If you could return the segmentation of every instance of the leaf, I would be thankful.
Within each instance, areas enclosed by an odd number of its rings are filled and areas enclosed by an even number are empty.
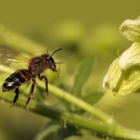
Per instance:
[[[57,123],[53,121],[49,122],[41,131],[42,132],[39,132],[35,138],[35,140],[45,140],[45,138],[48,139],[46,138],[53,140],[54,133],[55,134],[58,130],[58,129],[62,126]]]
[[[62,126],[57,132],[57,133],[55,137],[56,139],[54,140],[63,140],[71,136],[82,136],[82,135],[79,129],[74,126],[70,124],[66,124],[66,127]]]
[[[76,96],[81,95],[82,90],[84,86],[84,85],[88,79],[91,73],[93,66],[94,62],[92,57],[87,57],[89,58],[84,59],[81,63],[77,70],[75,77],[75,80],[74,85],[72,89],[72,93],[76,95]]]
[[[100,91],[94,91],[82,97],[82,99],[92,105],[96,104],[101,98],[102,96],[103,98],[104,93]]]
[[[88,103],[92,105],[95,105],[104,95],[104,93],[100,91],[94,91],[90,93],[85,95],[81,96],[81,99]],[[85,112],[85,111],[74,106],[72,106],[72,112],[74,112],[80,114],[84,114]]]
[[[70,124],[65,124],[65,126],[57,122],[53,121],[51,121],[51,122],[47,124],[41,132],[36,136],[35,140],[51,140],[49,139],[54,140],[64,140],[64,139],[74,135],[81,136],[81,134],[79,130],[80,129],[78,129],[74,126]]]

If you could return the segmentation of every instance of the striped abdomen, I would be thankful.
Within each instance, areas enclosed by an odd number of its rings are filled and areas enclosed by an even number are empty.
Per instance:
[[[14,89],[18,87],[23,83],[25,83],[25,82],[30,80],[31,76],[30,72],[28,72],[30,71],[26,69],[22,69],[20,70],[19,70],[13,73],[7,78],[6,77],[4,84],[3,82],[2,88],[3,92],[8,91]]]

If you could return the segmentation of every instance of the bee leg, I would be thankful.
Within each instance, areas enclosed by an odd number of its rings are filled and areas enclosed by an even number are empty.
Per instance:
[[[13,103],[10,107],[14,106],[19,96],[19,88],[16,88],[15,91],[15,96],[13,102]]]
[[[32,82],[31,89],[26,102],[25,107],[26,108],[28,103],[29,103],[30,100],[33,95],[34,89],[36,83],[35,79],[32,79]]]
[[[43,80],[44,78],[45,83],[46,91],[48,97],[48,81],[47,77],[39,75],[38,76],[40,80]]]

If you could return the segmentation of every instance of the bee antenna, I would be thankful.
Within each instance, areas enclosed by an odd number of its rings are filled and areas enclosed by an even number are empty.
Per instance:
[[[57,52],[63,49],[61,48],[60,48],[56,50],[50,55],[52,56]]]

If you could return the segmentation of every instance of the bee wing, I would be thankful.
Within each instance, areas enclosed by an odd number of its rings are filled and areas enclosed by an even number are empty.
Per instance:
[[[15,52],[7,47],[6,45],[0,45],[0,63],[3,64],[7,65],[11,63],[13,60],[14,62],[14,56],[16,56],[16,52]]]
[[[12,67],[16,69],[21,68],[26,68],[28,64],[28,61],[30,57],[28,55],[21,52],[22,53],[18,53],[13,50],[9,49],[9,47],[5,45],[0,45],[0,65],[3,65]]]
[[[24,53],[20,53],[17,57],[16,55],[16,59],[12,60],[12,64],[11,62],[10,66],[15,68],[17,69],[26,68],[28,67],[28,63],[30,58],[30,56]]]

